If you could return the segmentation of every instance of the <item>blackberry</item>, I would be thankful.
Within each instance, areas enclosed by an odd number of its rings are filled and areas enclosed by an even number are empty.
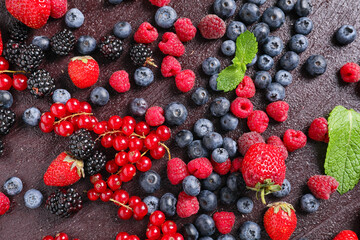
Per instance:
[[[90,158],[89,157],[85,163],[85,171],[86,175],[90,176],[94,175],[99,172],[104,168],[107,161],[104,153],[99,151],[96,151]]]
[[[23,44],[13,40],[9,40],[5,46],[4,51],[4,56],[10,63],[14,63],[17,56],[18,56],[21,47],[22,49],[23,45]]]
[[[63,56],[68,55],[73,49],[76,42],[76,39],[74,35],[71,30],[65,29],[57,33],[52,37],[50,42],[52,51],[58,55]]]
[[[121,56],[123,49],[123,42],[119,39],[112,35],[108,35],[110,36],[106,36],[102,37],[99,46],[99,48],[103,55],[107,58],[113,60],[117,59]]]
[[[18,67],[27,72],[32,72],[36,70],[38,68],[42,61],[44,57],[44,53],[43,52],[39,47],[32,44],[28,45],[28,46],[24,45],[19,48],[18,55],[15,57],[14,62]]]
[[[9,30],[9,34],[11,39],[22,42],[28,38],[29,28],[24,24],[20,22],[17,22],[13,24]]]
[[[70,136],[69,146],[69,150],[71,155],[78,159],[86,159],[90,157],[95,146],[95,142],[92,137],[89,131],[84,129],[80,129]]]
[[[135,65],[146,66],[147,64],[157,67],[154,62],[154,60],[152,57],[152,50],[143,44],[136,44],[131,48],[130,53],[131,60],[133,61]]]
[[[4,108],[0,108],[0,134],[5,135],[9,133],[11,127],[14,125],[16,116],[14,112],[12,110]]]
[[[54,80],[46,70],[40,69],[35,72],[34,71],[28,80],[27,84],[31,94],[32,94],[37,98],[48,96],[52,95],[55,88]]]
[[[72,187],[68,189],[59,189],[50,195],[46,201],[45,206],[51,213],[61,217],[68,217],[82,209],[82,199],[79,193],[75,191]]]
[[[0,156],[2,156],[4,152],[4,144],[2,140],[0,140]]]

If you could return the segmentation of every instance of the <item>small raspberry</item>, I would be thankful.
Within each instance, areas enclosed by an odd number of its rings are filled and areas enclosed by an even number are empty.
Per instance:
[[[259,133],[263,133],[267,128],[269,123],[269,119],[266,113],[262,111],[258,110],[254,111],[249,115],[249,116],[247,120],[247,124],[250,130],[250,131],[254,131]]]
[[[9,199],[4,193],[0,192],[0,216],[3,215],[9,210],[10,206],[10,201]]]
[[[289,106],[286,102],[282,101],[278,101],[269,104],[266,109],[267,114],[276,121],[280,122],[284,122],[287,119],[288,115]]]
[[[212,160],[211,163],[213,167],[214,172],[218,173],[220,175],[226,175],[230,170],[232,166],[230,158],[229,160],[228,158],[225,162],[221,163],[216,163],[216,162]]]
[[[265,143],[265,141],[264,139],[259,133],[255,132],[247,132],[249,133],[244,133],[243,135],[239,137],[238,142],[238,150],[244,157],[246,153],[251,146],[256,143]]]
[[[182,182],[182,180],[188,176],[189,176],[188,170],[185,162],[179,158],[174,158],[170,160],[169,160],[167,164],[167,175],[170,182],[174,185],[176,185]]]
[[[292,129],[287,129],[283,137],[283,140],[284,144],[289,152],[292,152],[298,149],[302,148],[306,145],[307,139],[306,135],[301,131],[297,131]]]
[[[310,126],[308,133],[309,137],[314,140],[317,141],[322,141],[327,143],[329,141],[328,132],[328,123],[326,119],[324,118],[318,118],[314,119]]]
[[[235,221],[235,217],[234,213],[230,212],[217,212],[213,215],[213,219],[215,223],[215,225],[218,231],[222,234],[226,234],[230,233],[234,225]]]
[[[183,55],[185,51],[185,48],[183,44],[179,39],[175,33],[169,32],[167,32],[163,35],[162,40],[158,45],[160,50],[165,54],[177,57],[179,57]]]
[[[267,140],[267,144],[271,145],[276,146],[280,149],[279,150],[284,158],[286,160],[288,157],[288,153],[287,149],[284,144],[282,140],[277,136],[270,136]]]
[[[129,91],[130,87],[130,85],[129,76],[127,72],[123,70],[115,72],[114,72],[110,78],[109,83],[110,84],[112,88],[118,92],[123,93]]]
[[[187,195],[185,192],[180,192],[177,203],[176,209],[178,216],[182,218],[186,218],[191,216],[195,214],[199,211],[199,203],[196,197]]]
[[[351,62],[350,63],[346,63],[340,70],[340,74],[343,81],[350,83],[358,82],[360,79],[360,67],[358,64]]]
[[[240,172],[241,170],[241,166],[243,159],[242,157],[239,157],[235,158],[232,162],[232,163],[230,171],[231,173],[236,172]]]
[[[188,168],[189,173],[199,179],[204,179],[210,176],[213,170],[213,167],[210,161],[206,158],[197,158],[190,161],[187,166]]]
[[[192,40],[195,36],[197,31],[196,27],[193,26],[192,21],[188,18],[179,18],[175,23],[174,25],[176,33],[179,38],[182,42],[186,42]]]
[[[164,111],[161,107],[155,106],[153,107],[151,107],[146,111],[145,118],[146,123],[150,126],[159,126],[163,124],[165,122]]]
[[[313,195],[317,198],[320,199],[328,200],[329,199],[331,194],[336,191],[339,185],[339,184],[335,178],[331,176],[321,175],[315,175],[310,178],[307,183],[308,186]]]
[[[354,232],[350,230],[344,230],[340,232],[333,240],[359,240],[355,232]]]
[[[253,105],[249,99],[245,98],[237,97],[231,104],[230,109],[231,111],[236,117],[241,118],[246,118],[252,113],[253,109]]]
[[[224,36],[226,31],[226,25],[224,21],[216,15],[208,15],[201,19],[201,20],[198,26],[199,29],[202,36],[207,39],[218,39]]]
[[[256,91],[255,86],[252,79],[250,77],[246,76],[245,76],[242,81],[237,87],[236,90],[236,94],[238,97],[247,98],[252,98],[255,94]]]
[[[195,73],[191,70],[184,70],[178,74],[175,78],[176,85],[178,89],[182,92],[186,92],[190,91],[193,87],[195,83]]]
[[[172,56],[166,56],[163,60],[161,66],[161,72],[164,77],[170,77],[175,76],[181,72],[181,65],[178,60],[174,57]]]
[[[171,0],[149,0],[151,4],[152,4],[158,7],[162,7],[167,5],[169,4]]]
[[[145,22],[141,24],[138,29],[135,33],[134,36],[134,40],[138,43],[142,43],[146,44],[154,42],[158,37],[158,33],[156,28],[151,25],[150,23],[146,22]]]

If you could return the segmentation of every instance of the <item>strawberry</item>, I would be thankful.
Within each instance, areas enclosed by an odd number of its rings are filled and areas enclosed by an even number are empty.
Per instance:
[[[46,185],[51,186],[56,186],[60,187],[67,186],[71,185],[77,182],[82,177],[84,177],[84,171],[83,167],[84,165],[83,161],[76,160],[69,155],[65,152],[62,152],[50,165],[44,175],[44,181]]]
[[[344,230],[340,232],[333,240],[358,240],[358,238],[355,232],[354,232],[350,230]]]
[[[226,234],[230,233],[234,225],[235,221],[235,217],[234,213],[230,212],[217,212],[213,215],[213,219],[215,223],[215,225],[218,231],[222,234]]]
[[[321,199],[327,200],[329,199],[331,194],[336,191],[339,185],[339,184],[335,178],[330,176],[322,175],[317,175],[313,176],[309,179],[307,184],[310,190],[316,198]]]
[[[292,205],[285,202],[279,202],[268,205],[271,207],[267,210],[264,216],[264,225],[265,229],[269,236],[273,240],[288,240],[294,231],[296,227],[297,223],[297,218],[294,209]]]
[[[3,45],[1,32],[0,30],[0,57],[2,54],[3,49]]]
[[[79,57],[75,57],[71,59],[69,64],[68,67],[68,73],[70,77],[70,78],[76,87],[81,88],[81,89],[90,87],[96,83],[98,79],[99,75],[99,66],[97,62],[90,56],[83,56]]]
[[[62,17],[66,14],[68,6],[67,0],[50,0],[51,2],[51,9],[50,16],[53,18],[57,19]]]
[[[29,27],[32,28],[38,29],[42,27],[46,24],[49,17],[50,16],[51,4],[50,0],[6,0],[5,2],[7,10],[17,19]]]
[[[10,201],[9,199],[4,193],[0,192],[0,216],[3,215],[9,210],[10,206]]]

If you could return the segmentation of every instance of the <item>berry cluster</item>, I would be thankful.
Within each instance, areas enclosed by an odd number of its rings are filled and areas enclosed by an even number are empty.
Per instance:
[[[171,240],[169,239],[178,240],[184,240],[183,236],[179,233],[177,233],[177,226],[175,222],[168,220],[166,222],[165,214],[161,211],[157,210],[150,215],[148,226],[146,231],[146,235],[147,239],[152,240],[160,239],[163,240]]]
[[[55,235],[57,236],[54,237],[50,235],[48,235],[42,238],[42,240],[69,240],[72,238],[69,238],[67,234],[62,232],[59,233]],[[73,240],[79,240],[78,238],[74,238]]]
[[[27,87],[27,77],[19,72],[9,70],[9,63],[5,58],[0,56],[0,90],[10,90],[11,87],[19,91],[24,91]],[[5,73],[12,73],[13,77],[12,78],[7,74]]]

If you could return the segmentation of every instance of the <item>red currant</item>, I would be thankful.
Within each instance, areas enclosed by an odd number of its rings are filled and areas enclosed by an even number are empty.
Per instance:
[[[153,156],[151,157],[157,160],[162,158],[165,155],[166,151],[164,147],[160,145],[158,145],[155,149],[151,149],[150,151],[150,155]]]
[[[135,204],[133,208],[134,216],[134,217],[136,220],[140,220],[148,213],[148,209],[146,204],[144,202],[140,202],[136,204]]]
[[[128,155],[128,159],[130,163],[135,163],[139,161],[141,157],[141,154],[139,150],[133,150],[129,152]]]
[[[113,116],[109,118],[111,119],[109,119],[107,124],[109,129],[112,130],[119,130],[122,125],[122,121],[121,117],[120,117],[116,115]]]
[[[126,136],[130,136],[134,131],[134,126],[132,125],[126,124],[128,123],[123,123],[122,131]]]
[[[119,232],[117,235],[115,240],[128,240],[129,234],[125,232]]]
[[[119,136],[115,138],[113,142],[113,146],[115,150],[119,151],[126,150],[128,147],[128,138],[124,136]]]
[[[44,112],[46,113],[42,114],[40,121],[47,125],[53,125],[54,121],[55,123],[55,118],[53,114],[50,112]]]
[[[131,198],[130,196],[128,203],[129,201],[129,205],[132,209],[136,204],[141,202],[141,198],[137,196],[132,196]]]
[[[74,98],[69,99],[66,103],[66,107],[67,111],[71,113],[75,113],[79,112],[80,108],[80,101]]]
[[[52,236],[48,235],[44,237],[43,236],[42,240],[54,240],[54,238]]]
[[[55,127],[51,124],[52,125],[48,125],[42,122],[40,122],[39,125],[41,131],[45,133],[47,133],[51,132],[54,128]]]
[[[179,233],[175,233],[173,234],[166,234],[160,239],[163,240],[184,240],[183,236]]]
[[[165,221],[165,215],[162,211],[156,210],[158,211],[155,211],[151,214],[149,219],[150,223],[156,226],[161,226]]]
[[[158,144],[160,141],[159,137],[155,134],[151,134],[151,133],[145,138],[144,145],[145,145],[147,149],[152,150],[150,149],[155,149],[158,145]]]
[[[112,174],[117,172],[118,171],[118,167],[115,162],[114,160],[111,160],[107,162],[105,166],[106,171]]]
[[[7,70],[9,69],[9,63],[4,57],[0,56],[0,71]]]
[[[103,122],[99,122],[95,124],[94,129],[93,129],[96,134],[100,135],[106,132],[107,130],[107,122],[105,121],[101,121]]]
[[[145,157],[147,156],[142,156],[138,162],[136,163],[136,167],[139,171],[144,172],[145,172],[151,169],[152,165],[152,163],[150,159],[151,158]]]
[[[91,105],[87,102],[81,102],[80,105],[80,112],[91,113],[92,111]]]
[[[135,119],[133,117],[129,116],[125,116],[123,119],[123,124],[130,125],[134,127],[135,127],[136,123]]]
[[[161,234],[160,228],[156,226],[152,226],[148,227],[146,231],[146,235],[149,240],[154,240],[159,238]]]
[[[143,147],[143,140],[136,137],[133,137],[129,139],[129,149],[132,150],[138,150],[140,151]]]
[[[69,121],[70,121],[74,128],[74,131],[77,131],[79,129],[78,124],[78,116],[72,116],[74,117],[70,117]]]
[[[116,164],[119,166],[124,166],[127,162],[128,164],[128,154],[124,151],[120,151],[122,152],[118,152],[115,157],[115,159],[114,159]]]
[[[13,77],[13,86],[15,90],[22,91],[26,89],[27,87],[27,83],[28,79],[25,75],[21,74],[14,74]]]
[[[100,194],[99,193],[94,190],[96,189],[91,189],[87,192],[87,196],[90,201],[95,201],[99,198]]]
[[[124,190],[116,190],[113,194],[113,199],[123,204],[127,204],[129,201],[129,194]]]
[[[166,140],[170,139],[171,135],[171,131],[167,126],[163,125],[159,126],[156,130],[156,133],[162,142],[163,141],[168,141]]]
[[[120,178],[122,182],[128,182],[135,176],[136,172],[136,168],[131,164],[127,164],[122,167],[122,170],[120,174]]]
[[[140,238],[135,235],[130,235],[127,240],[140,240]]]
[[[142,121],[142,122],[137,123],[135,127],[135,132],[139,135],[143,136],[147,136],[150,132],[150,128],[149,125]]]
[[[12,79],[9,75],[5,74],[0,74],[0,90],[9,90],[11,88],[13,80]]]
[[[102,146],[106,148],[109,148],[113,146],[113,137],[111,135],[107,135],[103,137],[102,136],[101,142]]]
[[[119,175],[113,174],[115,175],[112,175],[108,178],[107,183],[108,187],[112,190],[114,191],[120,188],[121,186],[121,181]]]
[[[91,121],[90,116],[84,115],[82,115],[78,117],[77,123],[79,128],[82,128],[87,129],[91,128],[92,124]]]
[[[55,240],[69,240],[68,235],[64,233],[60,233],[56,235]]]
[[[127,220],[131,218],[133,214],[133,212],[129,209],[123,206],[121,206],[118,210],[118,214],[119,218],[123,220]]]
[[[64,121],[60,122],[57,126],[57,132],[60,136],[67,137],[71,135],[74,131],[74,126],[68,121]]]
[[[98,119],[94,116],[90,116],[90,124],[87,129],[91,131],[93,130],[98,121]]]
[[[112,197],[113,193],[110,189],[106,189],[105,191],[100,194],[100,197],[101,201],[106,202],[110,201],[111,197]]]
[[[99,181],[95,182],[94,187],[95,191],[99,193],[101,193],[105,192],[105,191],[107,188],[106,182],[103,180],[97,180]]]
[[[164,222],[162,226],[162,230],[163,234],[172,234],[177,232],[177,226],[175,222],[168,220],[169,221]]]
[[[50,112],[56,117],[60,119],[66,116],[67,112],[65,105],[61,103],[56,103],[52,104],[50,108]]]
[[[96,184],[94,183],[98,181],[98,180],[102,180],[102,175],[99,173],[96,174],[91,176],[90,177],[90,181],[92,184]]]

